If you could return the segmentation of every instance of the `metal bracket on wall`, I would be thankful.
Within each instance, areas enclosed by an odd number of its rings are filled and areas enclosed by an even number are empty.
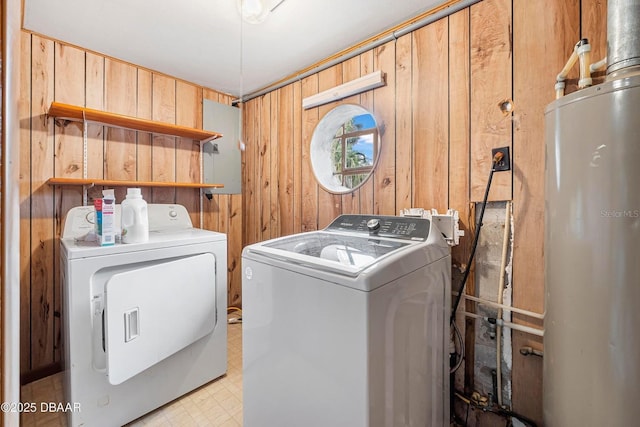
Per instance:
[[[83,113],[83,170],[83,179],[87,179],[87,175],[88,155],[87,150],[88,152],[87,145],[87,123]],[[88,190],[87,186],[83,185],[83,206],[87,206],[88,200]]]
[[[68,126],[71,121],[72,120],[62,119],[54,119],[54,123],[56,126],[64,128]]]
[[[87,147],[87,122],[85,117],[85,113],[83,110],[83,118],[82,122],[83,130],[83,163],[82,167],[83,175],[83,179],[87,179],[87,166],[88,162]],[[62,128],[66,128],[71,122],[71,120],[65,119],[54,118],[54,124],[58,127]],[[83,186],[83,206],[86,206],[88,202],[88,195],[87,186]]]

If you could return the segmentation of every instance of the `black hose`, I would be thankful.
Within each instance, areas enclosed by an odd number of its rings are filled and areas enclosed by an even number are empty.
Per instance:
[[[472,247],[472,249],[458,292],[451,312],[450,323],[454,323],[457,309],[459,305],[471,268],[471,264],[474,258],[477,246],[485,210],[492,181],[492,178],[495,171],[495,161],[492,165],[487,184],[482,204],[481,212],[476,225],[476,230]]]

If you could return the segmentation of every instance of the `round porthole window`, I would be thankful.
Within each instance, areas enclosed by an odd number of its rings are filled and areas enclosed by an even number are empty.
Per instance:
[[[365,183],[372,173],[378,160],[380,148],[380,137],[375,119],[371,113],[360,105],[345,104],[336,107],[328,112],[316,126],[311,141],[310,155],[313,170],[318,183],[329,192],[342,194],[352,191]]]

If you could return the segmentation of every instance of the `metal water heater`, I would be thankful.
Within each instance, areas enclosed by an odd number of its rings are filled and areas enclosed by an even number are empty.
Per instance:
[[[631,426],[640,424],[640,232],[640,26],[640,0],[622,1],[609,0],[607,82],[561,97],[549,105],[546,111],[546,225],[545,241],[546,313],[545,321],[543,398],[544,422],[546,427],[599,426]]]

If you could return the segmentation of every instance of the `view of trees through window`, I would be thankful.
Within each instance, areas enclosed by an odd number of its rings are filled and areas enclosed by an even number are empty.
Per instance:
[[[371,172],[377,155],[377,142],[378,134],[373,117],[369,114],[363,114],[352,118],[343,124],[334,135],[331,148],[333,175],[347,188],[355,188],[365,181]]]

